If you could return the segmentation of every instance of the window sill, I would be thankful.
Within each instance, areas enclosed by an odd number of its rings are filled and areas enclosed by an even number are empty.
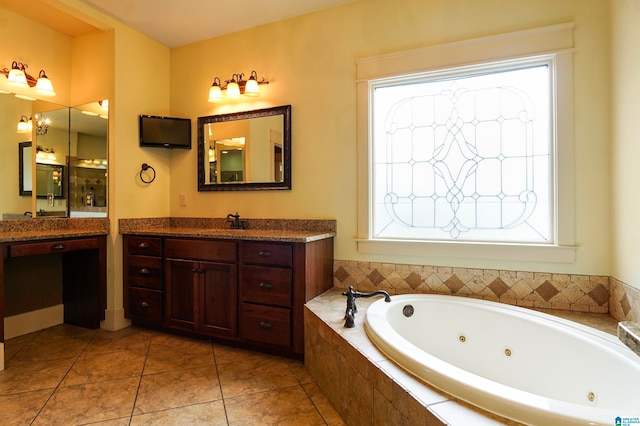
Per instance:
[[[356,238],[358,253],[371,254],[426,256],[503,260],[563,263],[575,263],[577,247],[571,246],[520,244],[481,243],[469,242],[434,242],[399,240],[373,240]]]

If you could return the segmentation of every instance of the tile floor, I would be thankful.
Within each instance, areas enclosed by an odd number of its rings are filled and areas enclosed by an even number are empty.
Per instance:
[[[79,425],[84,424],[119,425],[180,425],[184,424],[231,425],[345,425],[319,389],[302,362],[221,345],[132,327],[115,332],[103,330],[89,330],[67,325],[61,325],[5,341],[5,370],[0,372],[0,425]]]

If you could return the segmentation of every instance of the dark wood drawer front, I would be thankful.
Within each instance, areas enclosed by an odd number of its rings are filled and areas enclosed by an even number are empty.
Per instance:
[[[291,315],[289,309],[263,306],[243,303],[242,308],[242,338],[245,340],[288,347],[291,345]]]
[[[131,318],[160,322],[162,319],[162,293],[161,291],[138,288],[129,288],[129,313]]]
[[[241,297],[242,301],[281,306],[286,307],[291,306],[292,283],[292,270],[287,268],[250,266],[242,267],[240,276],[241,282]]]
[[[231,262],[237,261],[237,243],[234,241],[210,240],[167,239],[165,242],[165,257],[171,258]]]
[[[133,236],[127,237],[127,245],[129,254],[139,255],[156,256],[162,256],[162,239],[153,237]]]
[[[280,244],[276,243],[254,242],[242,242],[242,260],[244,263],[248,263],[264,265],[287,266],[292,266],[292,246],[286,243]]]
[[[8,250],[9,257],[14,257],[58,253],[62,253],[70,251],[74,251],[91,249],[95,249],[99,247],[98,238],[84,238],[82,239],[77,239],[50,241],[9,245]]]
[[[128,256],[128,268],[129,286],[143,287],[161,290],[162,288],[162,259],[158,257],[136,256]]]

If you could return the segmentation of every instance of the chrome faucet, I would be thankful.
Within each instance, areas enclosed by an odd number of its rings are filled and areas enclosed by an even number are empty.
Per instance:
[[[342,295],[347,297],[347,305],[345,315],[345,322],[344,327],[349,328],[353,328],[355,325],[354,317],[357,312],[357,307],[355,301],[356,298],[368,298],[380,295],[380,296],[384,296],[386,304],[392,301],[389,295],[386,291],[379,290],[375,292],[371,293],[361,293],[357,291],[354,291],[353,286],[349,286],[348,291],[342,293]]]
[[[245,229],[246,227],[246,222],[240,220],[240,216],[237,211],[236,214],[228,214],[226,218],[226,221],[230,223],[231,229]]]

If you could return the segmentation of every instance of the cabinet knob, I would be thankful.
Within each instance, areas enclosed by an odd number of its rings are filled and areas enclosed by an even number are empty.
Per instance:
[[[149,303],[144,301],[142,302],[141,302],[140,306],[143,308],[147,308],[149,307]]]
[[[259,325],[261,329],[262,328],[264,329],[268,329],[272,328],[272,324],[268,322],[264,321],[261,321]]]
[[[273,287],[273,285],[269,283],[261,282],[260,282],[258,286],[261,288],[266,289],[272,289]]]
[[[143,275],[147,275],[151,273],[150,272],[149,269],[145,268],[141,268],[139,271],[139,274]]]
[[[148,248],[149,246],[149,244],[145,242],[143,242],[138,244],[138,248]]]
[[[266,250],[263,250],[259,252],[258,255],[262,257],[268,257],[272,256],[272,253]]]
[[[52,250],[63,250],[67,247],[63,244],[56,244],[51,247]]]

